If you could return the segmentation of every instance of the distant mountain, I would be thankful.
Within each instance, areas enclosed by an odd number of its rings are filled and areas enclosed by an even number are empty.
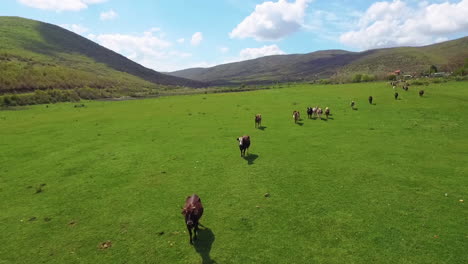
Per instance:
[[[173,86],[201,87],[206,85],[202,82],[166,75],[144,67],[130,60],[123,56],[97,44],[72,32],[55,25],[18,17],[0,17],[0,93],[32,91],[38,89],[47,89],[51,88],[64,89],[87,87],[103,89],[120,89],[135,90],[147,88],[156,88],[160,85]]]
[[[169,73],[174,76],[192,79],[218,85],[227,84],[252,83],[270,83],[274,81],[307,81],[333,77],[340,78],[349,78],[356,73],[373,74],[382,78],[390,72],[398,69],[409,74],[420,73],[427,70],[431,65],[435,65],[441,70],[450,71],[463,64],[464,59],[468,57],[468,37],[422,47],[405,47],[378,49],[361,52],[352,52],[340,50],[331,50],[321,51],[305,54],[279,55],[269,56],[246,61],[224,64],[209,68],[195,68],[182,70]]]

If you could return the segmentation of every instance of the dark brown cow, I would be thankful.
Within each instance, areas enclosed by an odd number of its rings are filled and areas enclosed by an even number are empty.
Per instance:
[[[330,114],[330,110],[329,107],[326,107],[325,110],[326,119],[328,120]]]
[[[247,135],[244,136],[240,137],[236,139],[239,143],[239,148],[241,153],[241,157],[245,156],[246,149],[248,152],[248,149],[250,145],[250,137]]]
[[[397,100],[399,95],[398,92],[395,92],[394,96],[395,100]]]
[[[255,128],[260,128],[261,126],[262,117],[261,114],[257,114],[256,116],[255,114]]]
[[[419,92],[419,96],[423,96],[424,94],[424,90],[420,90]]]
[[[368,100],[371,105],[373,101],[373,97],[371,96],[369,96]]]
[[[199,221],[203,214],[203,210],[204,210],[202,205],[201,200],[198,195],[194,194],[191,196],[187,196],[185,204],[182,213],[185,217],[185,221],[187,228],[189,232],[190,242],[190,244],[193,244],[192,237],[192,228],[194,231],[194,240],[198,239],[197,238],[198,229]]]
[[[307,107],[307,110],[308,118],[311,119],[313,114],[313,108],[311,107]]]
[[[300,115],[299,111],[293,111],[293,118],[295,123],[297,123],[298,119],[299,121]]]

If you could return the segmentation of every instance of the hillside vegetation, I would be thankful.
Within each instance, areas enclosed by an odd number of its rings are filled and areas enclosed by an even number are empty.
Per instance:
[[[251,83],[270,83],[276,81],[312,81],[325,78],[334,78],[340,81],[351,81],[353,74],[370,74],[383,80],[391,72],[399,70],[412,75],[417,75],[428,70],[431,65],[436,65],[440,71],[453,71],[463,64],[465,58],[468,58],[468,37],[459,39],[422,47],[406,47],[370,50],[362,52],[351,52],[340,50],[333,50],[321,51],[305,54],[281,55],[269,56],[251,60],[226,64],[208,68],[199,68],[189,69],[168,73],[172,75],[216,84]]]
[[[172,76],[166,75],[144,67],[120,55],[72,32],[54,25],[17,17],[0,17],[0,93],[19,93],[30,92],[38,89],[42,90],[51,89],[67,89],[89,87],[104,90],[110,93],[116,91],[127,93],[131,91],[146,91],[160,88],[164,86],[182,86],[199,87],[204,86],[202,83]]]

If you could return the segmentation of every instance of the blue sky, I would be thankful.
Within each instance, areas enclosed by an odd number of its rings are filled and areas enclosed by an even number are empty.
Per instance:
[[[3,0],[0,12],[0,16],[19,16],[59,25],[75,32],[117,52],[147,67],[160,71],[170,71],[193,67],[206,67],[224,63],[249,59],[267,55],[282,54],[305,53],[327,49],[343,49],[355,51],[386,47],[426,45],[442,41],[466,36],[468,32],[468,0],[436,0],[428,1],[406,0],[373,1],[363,0],[269,0],[144,0],[134,1],[126,0]]]

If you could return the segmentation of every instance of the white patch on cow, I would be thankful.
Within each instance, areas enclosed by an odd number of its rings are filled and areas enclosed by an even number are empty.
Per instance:
[[[241,147],[242,145],[242,137],[240,137],[238,138],[239,144]]]

